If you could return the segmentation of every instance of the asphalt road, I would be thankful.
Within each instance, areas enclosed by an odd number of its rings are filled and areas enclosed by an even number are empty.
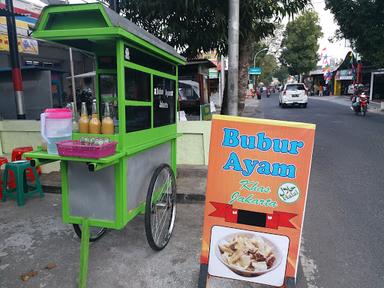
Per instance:
[[[301,265],[304,272],[299,278],[298,287],[319,288],[384,288],[384,114],[368,113],[366,117],[356,116],[348,107],[313,97],[309,99],[308,108],[279,108],[278,103],[278,95],[274,94],[270,98],[262,97],[260,109],[265,118],[282,120],[306,122],[317,124],[315,145],[303,237],[303,249],[301,257]]]

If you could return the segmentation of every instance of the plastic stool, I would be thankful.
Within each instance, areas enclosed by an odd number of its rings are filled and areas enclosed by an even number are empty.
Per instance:
[[[12,161],[15,161],[22,160],[22,156],[24,153],[33,151],[33,147],[31,146],[28,146],[24,147],[18,147],[13,149],[12,151],[12,155],[11,157]]]
[[[41,198],[44,196],[38,174],[35,168],[31,166],[30,162],[26,160],[21,160],[12,162],[6,164],[5,169],[3,175],[3,181],[2,185],[3,189],[3,196],[2,201],[5,202],[7,197],[12,198],[17,200],[18,207],[25,205],[25,198],[29,198],[35,195],[35,194],[39,194]],[[16,183],[16,188],[14,189],[7,187],[8,176],[10,171],[14,172]],[[35,186],[30,186],[27,181],[26,176],[27,169],[31,169],[35,179]]]
[[[33,147],[31,146],[27,146],[23,147],[18,147],[13,149],[12,152],[11,160],[14,161],[24,160],[23,159],[23,157],[22,157],[24,153],[33,151]],[[28,169],[27,172],[27,176],[28,180],[32,182],[35,180],[32,172],[31,169]],[[41,175],[41,169],[40,167],[36,167],[36,169],[39,175]],[[31,160],[30,158],[26,158],[27,160]]]

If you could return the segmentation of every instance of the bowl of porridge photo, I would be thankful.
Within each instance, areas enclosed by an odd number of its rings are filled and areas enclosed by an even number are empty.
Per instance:
[[[220,261],[231,270],[237,274],[247,277],[255,277],[272,271],[280,265],[282,260],[282,255],[278,247],[271,241],[261,236],[251,233],[233,233],[219,240],[215,248],[215,254]]]

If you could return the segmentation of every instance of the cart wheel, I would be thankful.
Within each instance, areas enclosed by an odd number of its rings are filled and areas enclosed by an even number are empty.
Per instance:
[[[96,227],[90,227],[90,237],[89,241],[92,242],[94,242],[100,239],[105,234],[107,230],[106,228]],[[77,236],[81,239],[82,236],[81,225],[77,224],[73,224],[73,227],[75,232]]]
[[[145,219],[145,228],[147,240],[151,248],[158,251],[163,249],[168,244],[174,227],[176,212],[176,182],[174,174],[171,168],[168,164],[162,164],[157,168],[152,176],[149,187],[146,200]]]

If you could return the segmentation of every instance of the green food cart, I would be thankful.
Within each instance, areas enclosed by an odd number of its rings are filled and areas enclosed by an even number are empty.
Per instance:
[[[184,64],[185,60],[173,48],[101,4],[82,4],[78,5],[57,5],[44,8],[33,34],[35,38],[56,42],[83,50],[94,55],[96,65],[95,88],[95,95],[100,116],[104,103],[112,104],[115,109],[116,126],[114,135],[97,135],[74,133],[72,139],[77,140],[84,136],[107,137],[111,140],[118,142],[115,154],[104,158],[94,159],[62,156],[50,154],[44,151],[34,151],[27,154],[33,165],[41,165],[55,161],[60,161],[62,184],[62,216],[65,223],[73,224],[76,232],[81,239],[79,287],[86,287],[87,281],[89,242],[96,240],[102,236],[106,229],[121,229],[138,214],[145,214],[145,228],[149,245],[156,250],[160,250],[167,245],[174,226],[176,207],[176,187],[175,183],[176,161],[176,141],[177,133],[176,120],[178,81],[178,65]]]

